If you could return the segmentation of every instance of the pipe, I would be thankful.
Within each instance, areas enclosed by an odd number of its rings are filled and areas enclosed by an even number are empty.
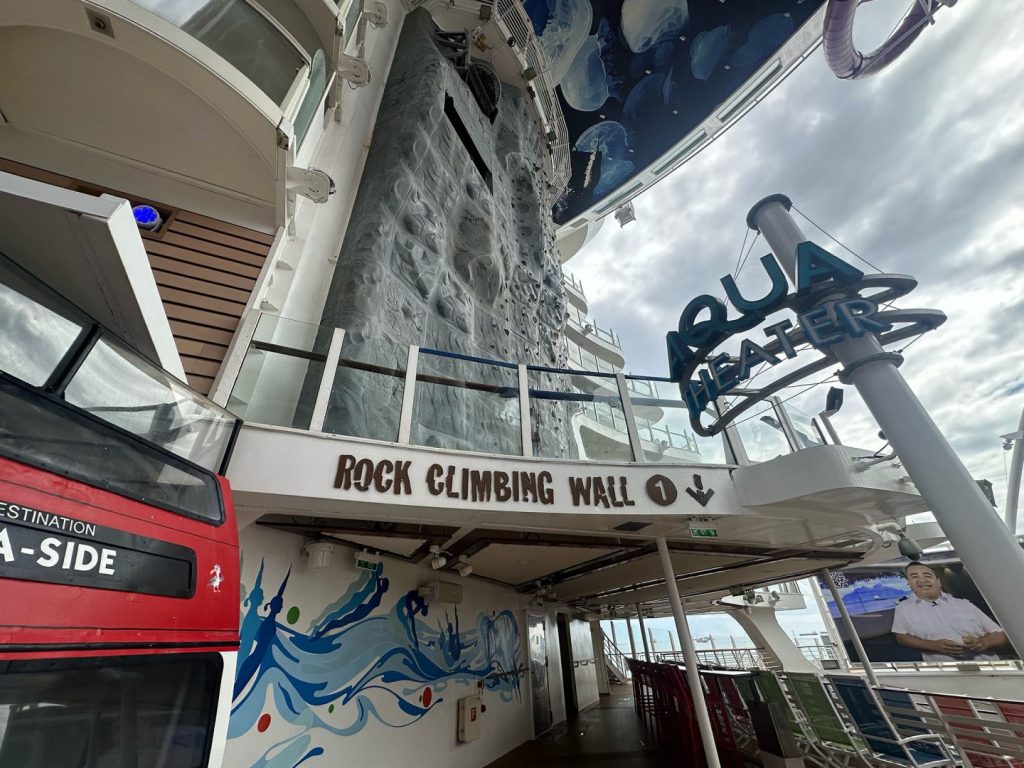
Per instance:
[[[653,660],[650,651],[647,634],[641,610],[641,605],[637,602],[636,607],[641,638],[644,650],[644,656],[646,661],[650,662]]]

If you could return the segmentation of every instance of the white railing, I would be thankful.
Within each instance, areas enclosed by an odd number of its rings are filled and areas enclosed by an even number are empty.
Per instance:
[[[570,147],[568,129],[554,90],[554,84],[550,82],[550,70],[539,46],[530,21],[520,3],[515,0],[497,0],[495,7],[495,19],[500,29],[515,41],[514,52],[525,70],[532,69],[536,76],[529,83],[535,95],[535,104],[540,114],[542,124],[551,146],[550,169],[552,189],[549,202],[553,201],[567,187],[570,176]]]

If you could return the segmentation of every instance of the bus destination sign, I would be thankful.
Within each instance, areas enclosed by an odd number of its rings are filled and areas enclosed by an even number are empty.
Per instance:
[[[184,546],[145,537],[0,499],[0,577],[73,586],[96,588],[171,597],[189,598],[196,592],[196,560],[194,551]]]

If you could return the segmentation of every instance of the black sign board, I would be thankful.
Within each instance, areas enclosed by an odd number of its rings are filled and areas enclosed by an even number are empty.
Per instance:
[[[8,578],[172,597],[188,598],[194,596],[196,583],[196,560],[194,551],[187,547],[141,536],[17,504],[0,500],[0,578]]]

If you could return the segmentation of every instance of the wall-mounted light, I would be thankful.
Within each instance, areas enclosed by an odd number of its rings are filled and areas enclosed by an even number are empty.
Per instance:
[[[456,563],[455,568],[461,577],[468,577],[473,571],[473,567],[468,562],[464,556],[458,556]]]
[[[141,204],[133,207],[132,210],[134,218],[138,227],[145,231],[156,231],[162,226],[163,220],[158,210],[152,206]]]
[[[308,567],[312,569],[319,569],[329,566],[334,546],[328,542],[315,541],[306,544],[305,549],[308,559]]]
[[[433,570],[438,570],[444,567],[448,563],[447,559],[443,554],[439,545],[431,545],[429,549],[431,556],[429,563]]]
[[[923,555],[923,550],[919,544],[914,540],[901,533],[898,543],[898,549],[901,555],[911,560],[916,561],[920,560]]]

